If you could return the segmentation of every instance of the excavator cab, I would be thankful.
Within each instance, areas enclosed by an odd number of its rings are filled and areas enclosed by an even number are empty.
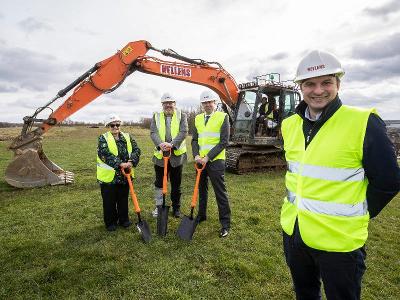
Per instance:
[[[230,142],[227,151],[227,169],[235,173],[243,173],[253,171],[285,166],[285,161],[283,157],[282,144],[282,139],[280,129],[282,120],[295,113],[295,108],[300,101],[300,95],[295,86],[286,84],[280,81],[265,80],[264,77],[256,77],[256,81],[242,84],[239,85],[240,91],[236,106],[235,117],[233,121]]]

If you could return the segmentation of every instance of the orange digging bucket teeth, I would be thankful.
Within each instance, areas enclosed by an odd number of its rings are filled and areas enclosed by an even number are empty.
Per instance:
[[[140,209],[136,194],[135,193],[133,185],[131,178],[131,170],[125,170],[121,167],[121,171],[123,174],[127,179],[129,186],[131,196],[135,211],[138,217],[138,222],[136,223],[136,227],[142,238],[145,243],[146,243],[150,242],[151,238],[151,232],[149,226],[147,222],[141,219]]]
[[[29,188],[40,187],[48,185],[63,185],[73,183],[74,179],[74,173],[67,171],[65,171],[47,158],[42,149],[41,144],[41,138],[34,139],[30,138],[26,141],[21,136],[16,138],[9,148],[14,151],[15,156],[6,169],[5,176],[6,183],[18,188]]]
[[[197,173],[196,178],[196,180],[194,189],[191,204],[191,209],[190,216],[184,216],[178,228],[177,233],[178,237],[179,237],[183,240],[189,241],[192,240],[193,235],[195,231],[197,225],[197,221],[196,221],[193,216],[195,206],[196,207],[198,196],[198,189],[201,173],[205,167],[206,165],[207,164],[202,165],[201,168],[195,163],[195,168]]]

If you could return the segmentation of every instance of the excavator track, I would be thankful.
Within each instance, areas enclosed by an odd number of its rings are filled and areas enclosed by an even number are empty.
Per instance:
[[[228,146],[226,150],[226,167],[228,171],[234,173],[238,174],[242,174],[250,172],[263,171],[274,169],[281,169],[286,167],[286,163],[282,149],[274,147],[266,148],[262,150],[258,149],[249,149],[243,148],[239,146]]]

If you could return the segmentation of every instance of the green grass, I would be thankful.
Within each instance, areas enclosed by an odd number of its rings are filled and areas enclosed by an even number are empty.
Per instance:
[[[95,164],[97,137],[103,129],[82,128],[53,128],[44,139],[44,149],[49,158],[65,169],[75,173],[76,181],[73,185],[48,187],[25,190],[16,189],[7,185],[2,175],[13,154],[5,149],[10,141],[0,141],[0,256],[0,299],[119,299],[294,299],[289,271],[285,265],[281,243],[281,230],[279,222],[280,208],[284,192],[283,171],[242,175],[227,174],[226,178],[232,211],[232,231],[227,239],[218,238],[219,225],[215,200],[212,191],[208,211],[209,219],[197,227],[193,241],[188,243],[179,240],[175,234],[180,220],[169,218],[169,233],[164,239],[155,235],[156,220],[149,216],[153,206],[153,167],[151,161],[152,147],[148,131],[136,128],[128,128],[134,134],[142,151],[141,161],[136,171],[135,186],[143,213],[153,232],[153,241],[149,244],[143,244],[135,228],[121,229],[111,233],[105,231],[102,219],[102,204],[98,185],[95,176]],[[400,204],[398,195],[377,219],[370,222],[370,235],[367,245],[367,271],[363,281],[362,299],[397,299],[400,294]],[[191,161],[184,169],[182,212],[188,213],[195,176]],[[7,137],[10,133],[10,129],[1,129],[0,136]],[[136,221],[136,216],[131,209],[131,218]]]

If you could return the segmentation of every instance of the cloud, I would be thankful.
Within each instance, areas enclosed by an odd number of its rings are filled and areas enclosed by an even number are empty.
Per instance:
[[[21,48],[12,48],[0,43],[0,84],[4,86],[13,86],[17,88],[21,88],[34,91],[42,91],[47,90],[48,86],[53,83],[64,82],[65,71],[62,75],[59,70],[65,70],[66,68],[62,63],[58,62],[54,56],[40,53]]]
[[[280,52],[275,54],[271,56],[270,55],[270,59],[275,60],[281,60],[285,59],[289,56],[288,53],[282,52]]]
[[[268,73],[279,73],[282,81],[290,79],[294,76],[289,71],[285,64],[281,63],[280,59],[272,59],[273,56],[259,59],[248,60],[251,62],[247,66],[246,70],[241,71],[246,73],[245,77],[247,81],[254,81],[256,76],[265,75]]]
[[[371,60],[375,60],[385,58],[389,58],[400,54],[400,32],[390,35],[379,40],[375,40],[373,44],[372,43],[368,44],[367,43],[355,45],[352,50],[352,56],[357,59]]]
[[[400,76],[400,55],[397,56],[374,61],[371,61],[363,63],[352,64],[346,67],[346,79],[357,81],[377,82],[391,78],[398,77]]]
[[[355,62],[351,63],[345,68],[350,80],[375,82],[391,78],[400,77],[400,33],[396,33],[375,41],[372,43],[362,43],[355,45],[351,51],[351,55]]]
[[[395,13],[400,10],[400,2],[397,0],[392,0],[392,1],[380,6],[373,8],[368,7],[363,10],[366,14],[375,17],[381,17],[386,18],[389,14],[394,13]]]
[[[4,84],[0,82],[0,93],[13,93],[18,91],[18,88],[14,87],[16,86],[11,86]]]
[[[99,32],[96,32],[88,29],[76,27],[74,30],[78,33],[82,33],[86,35],[92,36],[96,36],[100,35]]]
[[[25,32],[28,33],[32,33],[32,32],[45,30],[46,31],[51,31],[54,29],[53,28],[44,22],[37,20],[34,18],[30,17],[18,22],[18,26]]]

